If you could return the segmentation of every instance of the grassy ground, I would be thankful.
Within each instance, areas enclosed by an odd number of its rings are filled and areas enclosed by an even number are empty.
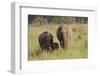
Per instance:
[[[71,38],[69,42],[68,49],[64,49],[60,48],[56,50],[55,50],[52,52],[45,52],[47,51],[42,52],[38,42],[38,37],[40,34],[41,33],[45,31],[51,32],[54,37],[54,42],[58,42],[59,44],[59,42],[56,36],[56,30],[58,26],[53,24],[49,24],[51,25],[46,25],[38,27],[29,26],[28,31],[28,60],[44,60],[59,59],[72,59],[87,58],[88,56],[88,45],[87,41],[88,42],[87,38],[88,34],[88,30],[86,29],[88,29],[88,25],[84,24],[78,25],[64,25],[67,26],[73,31],[72,34]]]

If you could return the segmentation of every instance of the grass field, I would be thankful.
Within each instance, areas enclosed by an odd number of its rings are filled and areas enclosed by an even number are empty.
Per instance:
[[[57,25],[53,24],[48,24],[50,25],[45,25],[37,27],[32,26],[30,25],[28,29],[28,60],[47,60],[62,59],[72,59],[87,58],[88,56],[88,39],[87,41],[88,35],[88,26],[87,24],[73,25],[75,24],[71,25],[64,25],[67,26],[71,29],[72,29],[72,35],[70,41],[69,39],[68,49],[62,49],[60,46],[59,49],[55,50],[52,52],[48,52],[44,51],[42,52],[38,42],[38,38],[41,33],[45,31],[51,32],[52,33],[54,42],[58,42],[59,44],[59,42],[56,35],[56,31],[58,27]]]

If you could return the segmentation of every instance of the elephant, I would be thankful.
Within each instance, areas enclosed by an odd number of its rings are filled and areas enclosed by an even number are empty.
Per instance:
[[[57,33],[56,34],[58,39],[60,43],[61,48],[68,48],[68,44],[70,36],[70,32],[68,27],[64,27],[64,25],[62,23],[57,29]]]
[[[45,49],[45,50],[49,50],[53,47],[51,46],[53,43],[53,35],[50,33],[46,31],[40,34],[38,39],[39,43],[40,46],[42,50]]]
[[[57,42],[53,42],[53,44],[51,46],[52,49],[54,50],[59,48],[59,46]]]

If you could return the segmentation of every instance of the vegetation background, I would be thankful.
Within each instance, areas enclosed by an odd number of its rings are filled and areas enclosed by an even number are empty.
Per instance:
[[[58,59],[72,59],[87,58],[88,56],[88,39],[87,41],[88,37],[88,18],[86,17],[79,17],[63,16],[51,16],[35,15],[28,15],[28,60],[41,60]],[[41,33],[45,31],[47,31],[51,33],[52,33],[54,40],[54,42],[58,42],[59,44],[59,42],[56,35],[56,31],[59,26],[59,24],[64,24],[65,27],[69,27],[72,31],[72,35],[70,40],[69,41],[68,49],[62,49],[60,46],[59,49],[53,50],[53,52],[42,51],[40,47],[38,42],[38,38]]]

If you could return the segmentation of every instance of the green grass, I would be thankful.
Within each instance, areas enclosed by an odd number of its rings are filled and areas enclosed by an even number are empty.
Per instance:
[[[78,25],[69,25],[68,27],[71,29],[76,28],[77,30],[81,30],[79,31],[73,31],[72,34],[70,41],[69,39],[68,49],[62,49],[60,46],[59,49],[55,50],[52,52],[48,52],[45,50],[46,51],[41,51],[41,49],[38,42],[38,38],[41,33],[45,31],[51,32],[52,33],[54,42],[58,42],[59,44],[59,42],[56,36],[56,31],[58,27],[58,26],[54,24],[49,24],[51,25],[38,26],[40,27],[29,26],[28,31],[28,60],[46,60],[61,59],[72,59],[87,58],[88,56],[88,45],[87,41],[88,42],[87,38],[88,34],[88,30],[86,29],[88,29],[88,25],[84,24]]]

